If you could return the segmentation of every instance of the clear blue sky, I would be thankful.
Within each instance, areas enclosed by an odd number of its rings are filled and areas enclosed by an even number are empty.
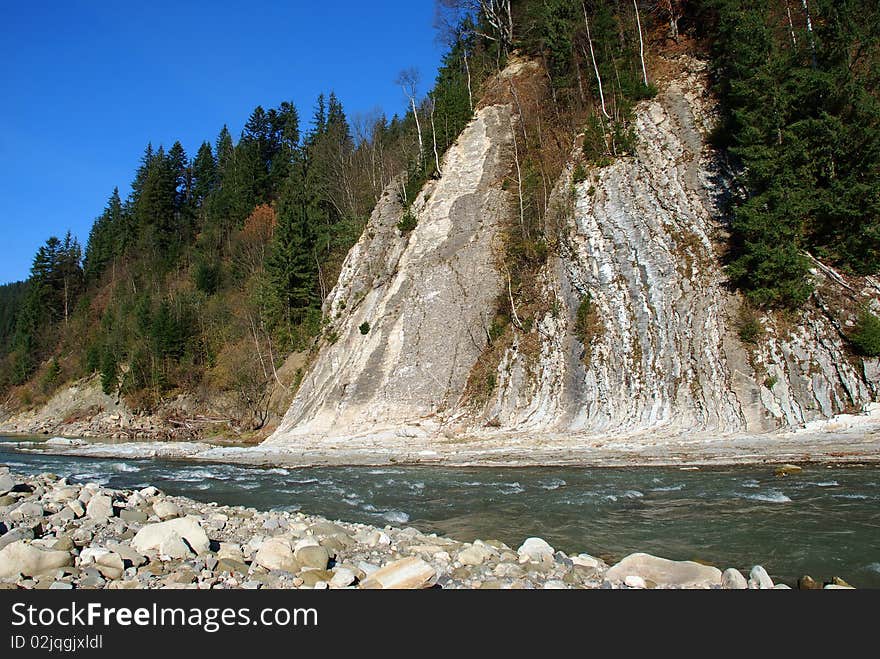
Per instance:
[[[53,0],[43,3],[3,1],[0,28],[0,227],[3,248],[0,260],[0,283],[26,278],[36,249],[47,238],[71,230],[84,245],[93,221],[116,185],[124,197],[146,143],[170,145],[178,138],[191,156],[204,138],[212,141],[226,122],[236,139],[254,106],[272,107],[284,100],[294,101],[304,122],[310,119],[317,94],[334,89],[349,116],[381,108],[390,117],[406,105],[394,80],[398,71],[414,65],[422,74],[422,93],[435,76],[442,53],[433,29],[434,0],[237,1],[225,0],[128,2],[88,0]]]

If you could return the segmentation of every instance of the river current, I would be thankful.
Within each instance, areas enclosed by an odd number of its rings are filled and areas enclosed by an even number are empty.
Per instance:
[[[611,562],[637,550],[673,559],[707,562],[721,568],[736,567],[747,572],[753,564],[762,564],[775,579],[793,585],[804,573],[823,581],[839,575],[857,587],[880,587],[880,467],[807,466],[801,473],[778,478],[772,466],[691,469],[644,467],[634,468],[508,468],[382,467],[270,468],[160,460],[121,460],[72,457],[17,451],[0,437],[0,462],[21,473],[52,472],[79,482],[92,481],[118,489],[154,485],[173,495],[261,509],[298,510],[335,519],[379,525],[410,526],[466,541],[498,539],[515,548],[528,536],[539,536],[566,552],[587,552]]]

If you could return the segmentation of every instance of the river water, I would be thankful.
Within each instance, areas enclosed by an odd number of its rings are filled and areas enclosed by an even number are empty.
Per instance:
[[[684,470],[677,468],[538,468],[346,467],[286,469],[156,460],[108,460],[17,452],[0,438],[0,462],[21,473],[52,472],[81,482],[92,481],[119,489],[154,485],[173,495],[261,509],[298,510],[335,519],[379,525],[410,526],[466,541],[498,539],[515,548],[528,536],[539,536],[566,552],[587,552],[611,562],[637,550],[669,558],[704,561],[722,569],[733,566],[746,571],[754,564],[763,564],[774,579],[792,585],[804,573],[823,581],[839,575],[857,587],[880,587],[880,467],[843,467],[809,466],[801,473],[781,478],[768,466]]]

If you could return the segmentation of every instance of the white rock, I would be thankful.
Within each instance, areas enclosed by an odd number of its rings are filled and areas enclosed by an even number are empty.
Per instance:
[[[301,566],[296,560],[289,540],[279,537],[277,538],[270,538],[264,541],[257,552],[253,562],[269,570],[281,570],[294,573],[298,572]]]
[[[723,589],[748,589],[748,583],[747,581],[740,571],[734,568],[728,568],[722,575],[721,585]]]
[[[170,519],[178,517],[180,513],[179,508],[174,502],[161,499],[154,502],[152,506],[153,510],[157,517],[164,521]]]
[[[409,557],[389,564],[385,566],[368,576],[366,580],[361,583],[361,587],[367,589],[420,589],[428,587],[432,584],[436,576],[436,572],[428,563],[416,557]]]
[[[749,588],[754,589],[773,589],[774,583],[764,568],[759,565],[755,565],[750,572]]]
[[[86,513],[89,518],[100,520],[109,518],[113,516],[113,512],[112,499],[106,495],[93,495],[88,502],[86,509]]]
[[[541,538],[532,537],[527,539],[519,548],[517,551],[521,562],[531,562],[552,561],[555,552],[554,548]]]
[[[142,553],[151,550],[159,550],[164,540],[175,534],[187,542],[190,547],[198,554],[206,553],[210,546],[210,541],[201,526],[198,519],[194,517],[182,517],[158,523],[146,525],[140,529],[131,542],[131,546],[137,551]]]
[[[347,568],[341,567],[334,568],[334,575],[330,582],[330,586],[334,588],[344,588],[354,583],[356,576],[355,572]]]
[[[563,590],[568,589],[566,585],[563,581],[557,580],[549,580],[544,584],[543,589],[548,590]]]
[[[8,473],[3,473],[5,474],[0,474],[0,496],[4,495],[10,491],[15,487],[15,482],[12,478]]]
[[[647,584],[644,578],[634,575],[629,575],[624,579],[624,583],[627,587],[635,589],[643,589],[647,588]]]
[[[65,551],[52,551],[42,550],[23,541],[16,541],[4,547],[0,552],[0,578],[14,577],[20,574],[27,576],[35,576],[46,573],[58,568],[72,565],[73,560],[71,554]]]
[[[67,503],[67,507],[72,510],[76,517],[77,518],[82,518],[85,514],[85,508],[80,500],[74,500]]]
[[[573,564],[577,566],[585,567],[590,568],[598,568],[601,563],[599,560],[587,554],[580,554],[571,558]]]
[[[476,566],[481,565],[492,556],[492,552],[478,545],[474,545],[461,550],[456,558],[461,565],[472,566]]]
[[[178,559],[183,559],[192,555],[190,548],[176,531],[173,531],[163,538],[159,546],[159,552],[160,556],[171,560]]]
[[[607,571],[605,578],[609,581],[623,582],[628,576],[637,576],[661,586],[690,587],[706,587],[720,584],[722,575],[720,570],[714,567],[706,566],[690,561],[674,561],[642,553],[635,553],[626,557]]]

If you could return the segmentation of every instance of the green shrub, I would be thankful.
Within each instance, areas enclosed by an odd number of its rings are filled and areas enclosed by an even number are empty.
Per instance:
[[[741,314],[736,326],[737,332],[740,339],[743,343],[753,345],[757,344],[764,331],[759,319],[755,312],[747,311]]]
[[[397,225],[402,234],[407,234],[414,230],[417,225],[417,219],[411,209],[412,208],[407,208],[401,220]]]
[[[880,356],[880,318],[865,309],[862,313],[855,329],[849,337],[851,342],[858,353],[864,356],[871,357],[875,357]]]
[[[219,263],[213,263],[199,262],[196,266],[194,274],[194,282],[198,290],[208,295],[213,295],[219,289],[221,271]]]
[[[60,374],[60,367],[56,358],[54,356],[49,362],[48,368],[41,381],[41,386],[44,392],[49,392],[58,381]]]
[[[369,322],[364,321],[366,322],[363,323],[359,326],[359,330],[362,335],[366,335],[370,332],[371,328]]]
[[[572,175],[572,179],[575,184],[581,183],[587,179],[588,174],[582,163],[578,163],[575,167]]]
[[[101,381],[102,391],[109,396],[115,392],[118,384],[117,375],[118,365],[114,353],[109,349],[105,349],[101,362],[100,370],[101,372]]]

